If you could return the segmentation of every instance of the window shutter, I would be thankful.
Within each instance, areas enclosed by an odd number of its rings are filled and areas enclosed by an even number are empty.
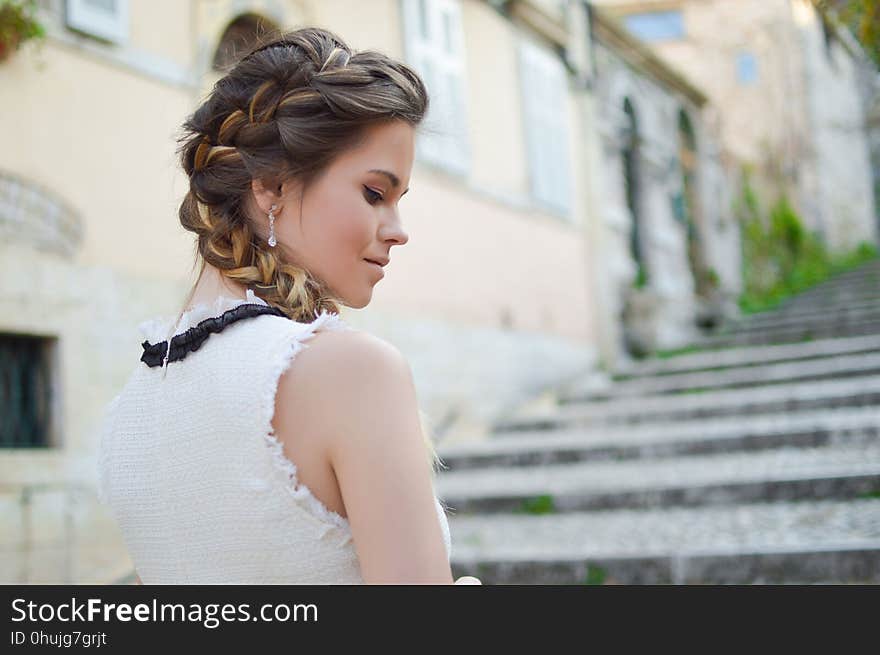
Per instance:
[[[425,121],[426,133],[420,134],[417,143],[417,152],[419,156],[452,170],[463,173],[469,169],[469,150],[465,90],[465,59],[461,10],[458,0],[402,0],[402,6],[407,61],[421,76],[427,88],[430,99],[429,111]]]
[[[120,45],[129,39],[129,23],[128,0],[66,0],[66,24],[73,29]]]
[[[568,104],[568,87],[567,72],[562,62],[552,53],[526,39],[520,41],[520,74],[525,132],[530,171],[531,193],[536,201],[568,216],[571,211],[571,195]]]

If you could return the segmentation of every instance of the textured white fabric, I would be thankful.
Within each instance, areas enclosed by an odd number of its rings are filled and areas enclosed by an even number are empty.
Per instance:
[[[286,457],[271,428],[278,379],[317,330],[352,328],[337,315],[325,312],[310,323],[298,323],[279,316],[261,315],[230,324],[180,361],[169,362],[164,380],[161,369],[139,362],[121,392],[106,407],[102,424],[98,461],[99,496],[117,522],[136,569],[144,584],[363,584],[348,520],[325,506],[306,486],[298,483],[296,465]],[[173,319],[156,318],[142,322],[138,328],[150,343],[157,343],[242,303],[267,304],[249,290],[247,299],[220,297],[215,303],[199,305],[182,316],[172,330]],[[448,557],[452,550],[445,507],[434,497]]]

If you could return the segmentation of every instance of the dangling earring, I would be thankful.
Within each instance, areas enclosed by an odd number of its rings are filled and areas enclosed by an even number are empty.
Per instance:
[[[275,247],[277,242],[274,231],[274,223],[275,217],[274,212],[278,205],[273,204],[270,209],[268,216],[269,220],[269,232],[268,243],[270,247]]]

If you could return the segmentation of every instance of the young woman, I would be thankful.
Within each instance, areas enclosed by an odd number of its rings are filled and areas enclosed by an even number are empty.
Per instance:
[[[270,38],[243,57],[185,123],[179,151],[190,185],[179,211],[180,224],[195,235],[200,274],[177,319],[154,318],[142,324],[144,354],[122,391],[107,407],[99,457],[100,495],[118,523],[141,583],[150,584],[360,584],[365,583],[452,584],[450,535],[445,511],[432,486],[439,462],[420,413],[409,364],[395,346],[344,323],[338,305],[365,308],[396,247],[408,243],[397,204],[409,188],[416,130],[428,109],[428,96],[420,77],[407,66],[375,51],[353,52],[336,34],[320,28],[304,28]],[[469,575],[455,583],[480,583]]]

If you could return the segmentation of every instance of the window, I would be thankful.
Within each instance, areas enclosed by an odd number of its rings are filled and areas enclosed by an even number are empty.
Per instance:
[[[128,18],[128,0],[66,0],[66,23],[72,29],[118,44],[127,41],[129,33]]]
[[[467,173],[470,157],[467,133],[467,111],[465,97],[465,57],[461,10],[458,0],[402,0],[402,8],[407,60],[423,79],[430,98],[430,104],[424,127],[417,140],[417,156],[459,173]]]
[[[50,436],[52,413],[52,371],[51,367],[53,339],[24,335],[0,334],[0,417],[0,447],[7,448],[45,447],[51,444]]]
[[[748,85],[756,83],[758,79],[758,75],[757,60],[754,54],[750,52],[742,52],[737,55],[736,61],[737,77],[740,84]]]
[[[236,64],[246,52],[256,45],[258,39],[262,33],[280,29],[279,26],[272,21],[257,14],[249,13],[237,17],[226,28],[215,51],[212,66],[215,71],[225,72]]]
[[[624,25],[632,34],[645,41],[653,41],[677,39],[683,38],[685,34],[682,14],[680,10],[632,14],[624,17]]]
[[[521,92],[527,149],[530,169],[531,193],[536,201],[564,214],[569,214],[571,207],[570,157],[568,146],[570,135],[568,120],[568,94],[567,71],[564,65],[556,55],[524,38],[519,46]]]

